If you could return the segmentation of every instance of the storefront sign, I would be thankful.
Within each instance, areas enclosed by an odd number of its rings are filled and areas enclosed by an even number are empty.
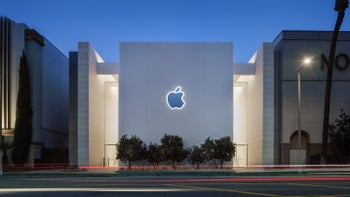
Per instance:
[[[185,101],[183,100],[183,96],[186,94],[181,90],[181,86],[177,86],[174,91],[172,91],[168,92],[167,97],[166,95],[166,100],[169,108],[172,109],[182,109],[185,105]]]
[[[346,70],[350,65],[350,59],[348,55],[344,53],[339,53],[335,58],[335,60],[334,65],[336,69],[341,70]],[[322,70],[329,65],[329,61],[325,55],[323,54],[321,54],[321,70]]]

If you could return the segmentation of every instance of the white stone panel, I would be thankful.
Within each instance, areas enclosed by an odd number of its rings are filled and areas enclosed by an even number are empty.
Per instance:
[[[118,141],[118,96],[119,98],[118,91],[119,93],[118,87],[118,83],[114,82],[106,82],[105,85],[105,140],[104,144],[105,165],[108,166],[116,166],[117,164],[116,156],[117,153],[116,148],[116,144]]]
[[[246,137],[246,142],[248,145],[248,165],[269,165],[274,164],[274,66],[273,45],[270,43],[264,43],[258,51],[254,54],[249,63],[254,65],[255,69],[255,75],[239,76],[235,84],[239,85],[242,83],[246,84],[243,89],[243,92],[247,90],[247,95],[241,98],[236,95],[235,106],[240,105],[244,105],[245,101],[247,104],[247,117],[246,121],[247,127],[245,135],[237,131],[238,136],[237,142],[241,140],[238,139]],[[237,123],[239,118],[236,115],[237,111],[235,111],[235,128],[239,127],[239,125],[243,123]],[[241,107],[235,107],[234,110],[245,110]],[[235,131],[235,141],[236,139],[236,129]]]
[[[77,148],[78,146],[77,154],[78,158],[77,159],[78,166],[89,165],[89,61],[89,43],[79,43],[78,46],[78,89],[77,87],[78,94],[77,127]]]
[[[234,63],[234,74],[237,75],[254,75],[255,73],[255,65],[251,63]]]
[[[232,137],[233,129],[233,105],[233,87],[232,83],[233,73],[232,63],[233,48],[232,43],[138,43],[120,43],[119,89],[120,93],[119,118],[119,136],[135,134],[148,144],[150,141],[158,143],[163,134],[175,134],[183,137],[185,146],[200,145],[207,137],[218,138],[225,136]],[[185,93],[184,99],[187,105],[181,110],[170,110],[166,102],[166,96],[168,92],[173,90],[180,85]]]
[[[106,63],[102,62],[104,63],[98,63],[97,68],[98,75],[99,74],[107,74],[111,75],[118,74],[118,63],[116,63],[110,62]]]
[[[104,164],[106,136],[105,135],[105,126],[106,122],[105,117],[105,82],[111,82],[116,83],[115,78],[111,75],[98,75],[98,65],[103,65],[103,60],[95,50],[87,43],[83,42],[78,44],[78,120],[78,166],[90,165],[101,166]]]

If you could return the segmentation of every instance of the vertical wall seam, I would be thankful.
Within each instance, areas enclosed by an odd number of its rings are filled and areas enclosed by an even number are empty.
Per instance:
[[[4,18],[2,17],[0,17],[0,59],[0,84],[0,109],[1,107],[0,116],[0,129],[2,130],[3,127],[2,122],[3,117],[2,102],[2,95],[3,97],[2,90],[2,70],[4,66],[4,38],[5,40],[3,33],[4,35]]]

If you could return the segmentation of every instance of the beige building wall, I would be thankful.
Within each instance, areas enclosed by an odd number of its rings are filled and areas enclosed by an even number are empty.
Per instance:
[[[98,78],[97,73],[97,66],[98,62],[102,62],[102,60],[95,50],[89,45],[89,43],[78,43],[78,132],[78,166],[87,165],[102,165],[103,145],[104,117],[104,104],[103,93],[104,87],[103,80]]]
[[[98,68],[104,66],[103,60],[100,56],[90,44],[86,42],[82,42],[78,44],[78,85],[77,89],[78,93],[77,130],[77,158],[77,162],[79,167],[87,165],[92,166],[100,166],[105,165],[106,151],[106,138],[111,138],[112,134],[106,132],[106,128],[111,132],[117,133],[119,131],[112,129],[116,126],[107,122],[106,117],[110,118],[113,113],[105,109],[115,110],[117,105],[117,104],[112,105],[112,108],[106,105],[106,102],[110,104],[111,100],[115,99],[118,93],[118,89],[113,93],[111,89],[107,84],[111,83],[117,88],[117,78],[110,74],[99,74],[97,70],[106,70]],[[113,124],[117,124],[117,115],[116,120]],[[114,143],[116,143],[118,139],[114,139]],[[106,64],[106,66],[111,66],[111,64]],[[118,114],[117,109],[114,113]],[[111,156],[114,153],[110,153]]]
[[[235,76],[235,91],[234,112],[234,122],[235,126],[234,137],[236,143],[246,143],[248,151],[248,165],[270,165],[274,164],[274,69],[274,60],[273,47],[272,43],[264,43],[251,59],[249,63],[254,65],[256,73],[247,75],[240,74]],[[245,113],[247,117],[245,118]]]
[[[263,116],[262,112],[263,102],[262,98],[263,96],[263,72],[262,65],[258,64],[263,60],[263,55],[261,49],[251,58],[250,63],[254,64],[256,69],[255,76],[249,76],[247,80],[248,80],[248,109],[249,117],[247,122],[248,126],[247,138],[248,148],[248,165],[255,165],[262,164],[263,154],[262,156],[263,143],[262,138],[263,140]]]
[[[234,111],[233,118],[233,141],[236,145],[236,153],[233,162],[234,167],[247,167],[247,162],[248,158],[247,151],[247,131],[248,123],[247,125],[248,112],[247,107],[248,109],[248,101],[247,103],[248,95],[247,89],[248,83],[246,82],[234,82],[234,90],[233,92],[234,96],[233,113]]]
[[[119,90],[118,83],[116,82],[106,82],[105,85],[105,122],[104,153],[105,161],[104,165],[107,166],[117,166],[118,164],[116,158],[117,154],[116,149],[116,144],[118,140],[118,105],[118,94]]]

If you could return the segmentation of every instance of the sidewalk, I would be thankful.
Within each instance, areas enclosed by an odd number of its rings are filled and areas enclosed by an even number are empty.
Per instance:
[[[191,169],[165,170],[149,170],[151,169],[144,170],[140,169],[128,170],[118,170],[115,168],[100,168],[68,169],[36,170],[26,171],[4,172],[2,176],[7,177],[40,177],[45,176],[49,177],[56,176],[90,177],[106,177],[129,178],[166,178],[170,177],[183,178],[198,177],[196,178],[205,177],[226,177],[259,176],[350,176],[350,166],[334,166],[325,168],[325,166],[314,166],[312,167],[306,167],[300,168],[296,167],[282,168],[248,168],[226,169],[205,169],[195,170]]]

